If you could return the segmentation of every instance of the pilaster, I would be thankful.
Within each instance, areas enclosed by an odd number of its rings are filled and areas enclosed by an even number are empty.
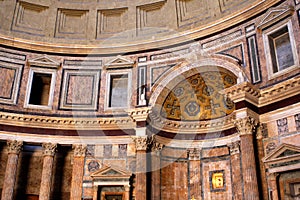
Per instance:
[[[82,183],[84,172],[84,161],[86,153],[87,146],[84,144],[76,144],[72,146],[74,153],[73,166],[72,170],[72,174],[71,189],[70,200],[81,200],[82,198]]]
[[[190,178],[189,182],[190,186],[190,199],[195,199],[200,200],[202,199],[201,192],[201,175],[200,171],[201,159],[201,149],[195,148],[191,148],[193,149],[188,149],[189,166]]]

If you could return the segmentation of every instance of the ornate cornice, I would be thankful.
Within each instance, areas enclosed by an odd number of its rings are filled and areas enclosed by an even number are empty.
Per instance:
[[[26,122],[26,127],[43,128],[49,128],[74,130],[97,130],[101,127],[101,130],[113,130],[122,128],[123,129],[130,129],[136,126],[133,120],[129,117],[106,117],[100,118],[96,117],[85,117],[87,118],[81,117],[59,117],[32,115],[21,114],[4,112],[0,112],[0,122],[1,124],[17,126],[23,126]]]
[[[238,141],[234,141],[236,142],[233,142],[226,145],[228,146],[230,151],[230,155],[234,155],[240,153],[240,142]]]
[[[138,151],[146,151],[151,143],[151,139],[149,137],[145,136],[143,137],[134,137],[133,140],[135,143],[137,152]]]
[[[57,148],[57,144],[55,143],[43,143],[42,146],[44,148],[43,155],[46,156],[54,156]]]
[[[87,147],[87,145],[85,144],[73,144],[72,146],[74,153],[74,157],[84,157],[86,153]]]
[[[223,93],[228,97],[235,103],[245,100],[253,104],[254,105],[258,106],[258,100],[261,95],[259,89],[255,88],[251,83],[247,82],[242,82],[242,83],[235,85],[229,88],[223,90]]]
[[[10,154],[19,154],[22,149],[23,145],[23,141],[12,140],[8,140],[7,142],[8,152]]]
[[[261,90],[261,96],[259,100],[259,104],[260,106],[264,106],[278,101],[283,100],[292,96],[294,96],[300,93],[299,86],[300,88],[300,77],[296,77],[285,81],[281,83],[279,83],[271,87],[266,88]]]
[[[135,122],[146,121],[148,117],[151,112],[151,108],[149,107],[139,107],[141,108],[136,108],[130,111],[130,116]]]
[[[255,131],[257,124],[256,120],[253,118],[248,116],[248,117],[243,118],[241,119],[237,119],[234,124],[235,124],[236,128],[240,135],[244,135],[253,134]]]

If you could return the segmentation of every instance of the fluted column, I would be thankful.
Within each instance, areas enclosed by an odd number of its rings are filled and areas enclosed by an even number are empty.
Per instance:
[[[82,198],[82,184],[84,169],[84,162],[86,151],[86,145],[80,144],[76,145],[73,145],[74,155],[73,163],[72,174],[71,189],[70,200],[81,200]]]
[[[135,136],[134,141],[136,145],[136,199],[141,200],[146,200],[147,198],[147,174],[146,176],[147,168],[147,150],[150,139],[146,136],[139,136],[141,137],[136,137]]]
[[[242,170],[244,186],[244,194],[245,200],[257,200],[259,199],[259,195],[257,178],[256,167],[254,149],[253,140],[253,136],[257,124],[255,120],[254,119],[250,117],[245,117],[247,118],[238,119],[235,124],[238,131],[240,135],[240,141],[241,141],[240,145],[242,165]]]
[[[200,156],[201,150],[199,149],[194,148],[188,150],[189,163],[190,179],[190,199],[202,200],[201,193],[201,182],[200,163],[201,165]]]
[[[39,200],[49,200],[50,198],[51,187],[52,171],[54,156],[56,151],[57,145],[58,144],[48,143],[43,143],[42,145],[44,149],[43,154],[44,158],[43,159],[43,165],[41,183],[39,196]]]
[[[23,144],[23,142],[14,140],[12,141],[8,140],[10,141],[7,141],[8,151],[8,156],[5,174],[3,185],[1,200],[12,200],[13,198],[14,187],[15,185],[16,173],[18,162],[19,154],[22,148]]]
[[[256,135],[257,146],[258,150],[258,155],[260,170],[260,174],[261,184],[263,195],[263,199],[266,200],[268,199],[268,191],[267,186],[266,173],[265,166],[263,162],[264,154],[263,140],[264,134],[263,134],[266,130],[265,125],[261,124],[259,124]]]
[[[160,157],[161,151],[164,145],[160,143],[155,140],[155,137],[153,137],[152,145],[152,149],[151,170],[151,199],[154,200],[161,199],[161,194],[160,190],[161,184],[161,174],[160,176],[161,162]]]
[[[276,173],[270,173],[268,176],[268,182],[270,198],[272,200],[277,200],[279,199],[278,194],[277,182],[277,178],[278,174]]]
[[[240,164],[240,142],[238,141],[235,142],[227,144],[228,148],[229,146],[230,153],[230,157],[232,169],[232,179],[233,195],[233,199],[235,200],[239,200],[243,199],[242,186],[242,181],[241,177],[242,177]]]

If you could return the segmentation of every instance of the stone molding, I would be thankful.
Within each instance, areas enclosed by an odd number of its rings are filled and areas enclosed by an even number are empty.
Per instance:
[[[23,145],[23,141],[12,140],[8,140],[7,142],[8,152],[10,154],[19,154],[21,152]]]
[[[54,156],[57,149],[57,144],[55,143],[43,143],[42,146],[44,148],[43,153],[44,156]]]
[[[151,126],[159,130],[163,130],[174,133],[178,133],[180,130],[180,133],[202,133],[213,132],[217,130],[227,130],[234,127],[233,124],[235,120],[235,114],[234,112],[231,114],[227,116],[217,119],[208,120],[200,121],[181,121],[169,120],[164,118],[157,113],[152,112],[149,116]]]
[[[188,154],[189,160],[200,160],[201,156],[201,149],[196,148],[192,148],[187,150]]]
[[[84,157],[86,155],[87,145],[85,144],[73,144],[72,146],[74,153],[74,157]]]
[[[237,141],[227,144],[228,148],[229,146],[230,155],[233,155],[241,153],[240,152],[240,141]]]
[[[149,137],[145,136],[146,137],[134,137],[133,140],[136,146],[136,150],[139,151],[146,151],[151,143],[151,139]]]
[[[238,132],[242,137],[242,135],[246,135],[253,134],[255,132],[257,125],[257,123],[255,119],[251,117],[247,116],[249,117],[246,117],[241,119],[237,119],[234,123]]]

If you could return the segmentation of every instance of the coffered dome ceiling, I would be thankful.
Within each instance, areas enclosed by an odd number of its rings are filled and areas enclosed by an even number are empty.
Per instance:
[[[45,0],[41,1],[33,0],[22,0],[18,1],[4,0],[0,0],[0,43],[8,45],[47,52],[84,54],[115,53],[145,50],[153,48],[161,48],[166,46],[188,41],[214,33],[239,23],[267,9],[271,6],[279,2],[281,0],[163,0],[112,0]]]
[[[213,71],[209,72],[205,72],[193,75],[182,81],[173,88],[167,96],[162,106],[161,115],[166,118],[172,120],[192,121],[199,120],[206,120],[213,119],[225,116],[233,112],[234,110],[234,103],[229,99],[225,97],[219,92],[224,89],[236,84],[236,79],[234,76],[224,72]]]

